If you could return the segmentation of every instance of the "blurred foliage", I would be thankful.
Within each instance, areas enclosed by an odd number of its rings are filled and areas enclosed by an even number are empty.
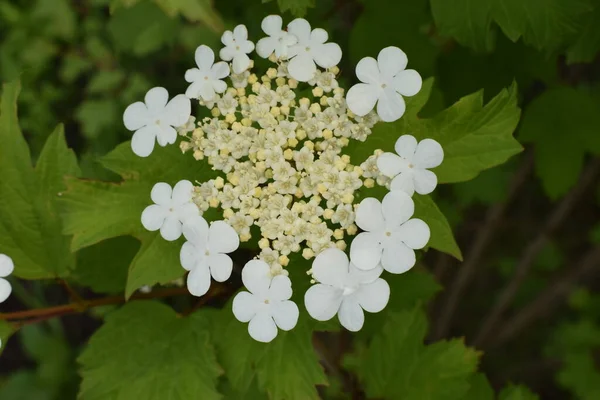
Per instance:
[[[154,240],[157,235],[139,231],[138,216],[153,182],[213,174],[172,146],[143,161],[127,152],[130,135],[122,126],[122,111],[154,85],[166,86],[171,94],[185,91],[183,72],[193,64],[193,51],[200,43],[218,49],[222,31],[244,22],[255,39],[260,35],[260,20],[269,13],[284,13],[286,20],[304,15],[315,26],[325,28],[344,50],[341,83],[351,83],[356,62],[392,44],[407,52],[410,66],[427,79],[421,93],[410,101],[406,117],[396,123],[379,126],[373,140],[353,149],[353,156],[365,158],[377,148],[389,148],[400,132],[435,138],[444,144],[447,158],[439,182],[454,184],[419,200],[416,213],[432,225],[432,248],[468,260],[489,209],[508,200],[510,212],[498,222],[498,235],[478,265],[477,280],[461,302],[447,340],[431,342],[426,335],[436,323],[436,295],[443,302],[461,265],[429,250],[417,268],[404,275],[389,277],[392,294],[387,309],[368,317],[363,330],[352,338],[325,325],[316,326],[303,314],[296,329],[283,334],[269,348],[252,341],[230,313],[204,309],[184,319],[162,303],[138,300],[116,310],[109,305],[75,321],[64,319],[18,329],[1,321],[0,399],[53,400],[83,399],[190,398],[263,399],[359,398],[469,400],[600,399],[600,304],[598,274],[569,286],[567,306],[558,306],[512,341],[483,353],[468,347],[499,293],[514,277],[525,246],[539,235],[554,209],[577,184],[590,159],[600,155],[600,0],[39,0],[0,0],[0,82],[21,81],[21,94],[17,85],[4,86],[0,121],[0,193],[12,193],[0,201],[0,243],[9,250],[20,249],[18,277],[28,279],[66,277],[87,295],[133,293],[144,285],[164,284],[182,276],[182,269],[164,268],[178,253],[178,244]],[[595,181],[572,211],[561,229],[535,255],[530,272],[516,292],[509,313],[515,316],[576,266],[576,261],[600,240],[598,185]],[[1,306],[16,310],[60,304],[68,300],[49,280],[20,283],[14,281],[14,300]],[[529,178],[518,194],[508,198],[515,175],[521,174],[526,157],[533,157],[535,178]],[[171,304],[176,310],[192,306],[176,299]],[[60,201],[50,193],[69,191]],[[63,175],[85,177],[64,181]],[[16,231],[26,233],[15,242]],[[14,119],[18,100],[19,122]]]

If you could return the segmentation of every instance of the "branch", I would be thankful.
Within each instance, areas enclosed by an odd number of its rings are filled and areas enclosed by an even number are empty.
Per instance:
[[[520,333],[538,319],[546,316],[552,312],[555,306],[571,293],[575,286],[600,265],[600,246],[596,246],[587,253],[576,267],[572,269],[570,273],[558,279],[549,287],[545,290],[534,300],[526,306],[516,315],[508,321],[495,337],[491,345],[498,346],[510,340]]]
[[[507,196],[504,202],[497,204],[489,209],[483,228],[477,235],[475,240],[470,247],[470,251],[467,255],[455,279],[449,287],[448,295],[442,305],[436,325],[431,336],[433,340],[439,340],[447,335],[452,320],[460,299],[467,286],[471,281],[475,274],[482,258],[488,246],[491,242],[494,234],[504,215],[508,206],[526,181],[533,169],[533,154],[528,154],[511,181]]]
[[[539,232],[538,236],[528,245],[516,267],[515,272],[512,279],[502,292],[498,300],[485,320],[476,336],[473,346],[483,347],[489,339],[497,324],[502,315],[510,305],[529,272],[537,256],[547,243],[551,235],[554,234],[566,219],[586,190],[595,180],[597,174],[600,169],[600,160],[596,159],[589,164],[583,173],[578,183],[563,199],[554,210],[543,229]]]
[[[0,314],[0,320],[5,320],[11,322],[15,322],[17,326],[21,326],[44,321],[49,319],[72,314],[83,313],[91,308],[108,305],[113,305],[125,303],[126,299],[121,295],[117,295],[91,300],[83,300],[58,306],[8,313]],[[168,288],[154,290],[150,293],[137,293],[131,296],[130,300],[146,299],[155,299],[187,294],[189,293],[186,287]],[[210,291],[203,298],[204,302],[224,292],[224,286],[213,284]]]

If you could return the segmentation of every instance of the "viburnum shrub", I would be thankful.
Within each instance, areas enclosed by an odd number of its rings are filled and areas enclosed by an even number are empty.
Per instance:
[[[376,58],[364,57],[355,68],[359,82],[347,92],[337,82],[342,51],[339,45],[329,41],[327,32],[298,17],[284,28],[281,16],[269,15],[261,22],[265,36],[254,45],[244,24],[222,34],[221,62],[211,48],[201,44],[194,53],[196,66],[185,72],[185,80],[190,83],[185,93],[170,99],[167,90],[161,87],[150,88],[143,102],[132,103],[122,115],[126,127],[134,132],[130,148],[141,158],[151,154],[157,142],[159,146],[174,145],[179,134],[182,157],[192,157],[222,174],[206,181],[199,175],[194,186],[190,181],[157,182],[150,194],[153,203],[141,215],[142,226],[151,231],[159,230],[164,240],[176,240],[183,234],[187,241],[181,249],[181,264],[188,272],[187,287],[195,297],[207,294],[212,279],[220,283],[230,278],[234,261],[228,256],[242,243],[257,239],[259,253],[243,267],[242,280],[249,292],[240,292],[233,301],[233,314],[245,323],[252,338],[266,343],[276,338],[278,329],[289,330],[297,325],[299,307],[291,300],[293,285],[287,270],[302,267],[290,262],[290,253],[301,253],[305,259],[314,260],[308,272],[314,284],[305,294],[305,307],[312,317],[323,322],[337,316],[347,330],[358,331],[363,325],[365,312],[380,312],[387,304],[391,290],[381,275],[385,271],[396,274],[406,272],[416,264],[415,250],[425,248],[431,234],[428,225],[414,217],[413,193],[428,194],[436,188],[437,176],[427,169],[441,165],[444,153],[439,143],[428,138],[419,142],[411,135],[402,135],[395,144],[396,154],[378,151],[366,160],[352,160],[343,150],[353,141],[365,142],[376,124],[397,121],[406,110],[404,96],[417,95],[423,83],[418,72],[407,68],[408,58],[398,47],[383,48]],[[357,190],[378,184],[391,189],[381,202],[373,197],[356,202]],[[191,103],[208,108],[212,116],[197,121],[191,114]],[[253,52],[273,63],[265,72],[254,71]],[[210,208],[217,209],[223,220],[207,222],[201,215]]]

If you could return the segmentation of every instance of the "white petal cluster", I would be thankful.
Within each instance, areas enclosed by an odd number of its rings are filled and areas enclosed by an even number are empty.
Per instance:
[[[196,99],[201,98],[203,101],[208,102],[214,99],[216,93],[223,93],[227,88],[227,84],[222,80],[230,75],[230,70],[229,65],[223,61],[215,63],[215,56],[213,50],[207,46],[201,45],[196,49],[195,56],[195,61],[198,67],[187,70],[185,74],[185,80],[191,84],[186,91],[185,95],[191,99]]]
[[[414,70],[405,70],[408,60],[406,54],[397,47],[387,47],[380,51],[377,60],[371,57],[365,57],[356,65],[356,74],[361,83],[355,85],[348,91],[347,98],[348,107],[357,115],[362,116],[367,114],[374,109],[376,104],[379,117],[386,122],[396,121],[404,114],[406,107],[405,102],[402,96],[413,96],[418,93],[422,85],[422,77]]]
[[[233,300],[233,313],[240,322],[249,322],[248,329],[250,336],[260,342],[270,342],[277,336],[278,328],[287,331],[293,329],[297,323],[299,315],[299,310],[296,304],[289,300],[292,295],[291,279],[283,275],[271,276],[270,267],[264,261],[252,260],[245,265],[242,271],[242,279],[244,286],[249,290],[239,292]]]
[[[348,260],[347,254],[338,249],[327,249],[318,255],[313,262],[311,271],[313,278],[319,282],[308,289],[305,295],[305,305],[308,312],[314,319],[321,321],[331,320],[337,313],[340,324],[350,331],[357,331],[361,329],[364,323],[364,311],[375,313],[382,311],[388,303],[390,292],[390,288],[386,281],[380,278],[382,268],[378,267],[365,271],[358,268]]]
[[[434,172],[428,170],[428,168],[434,168],[438,166],[442,163],[444,155],[443,149],[437,141],[430,139],[425,139],[418,143],[416,139],[410,135],[403,135],[397,141],[395,145],[396,154],[390,153],[382,153],[377,160],[377,165],[380,171],[387,176],[394,179],[391,182],[390,189],[403,191],[412,196],[415,191],[423,195],[431,193],[437,185],[437,177]]]
[[[182,180],[177,183],[173,189],[169,184],[162,182],[155,184],[151,192],[151,199],[155,204],[149,206],[144,209],[141,217],[141,221],[144,227],[150,231],[155,231],[159,230],[162,237],[166,240],[173,241],[179,238],[182,233],[182,225],[189,219],[199,215],[199,211],[197,205],[192,201],[193,189],[193,185],[190,181]]]
[[[176,128],[188,123],[191,112],[191,104],[188,98],[182,95],[178,95],[169,101],[169,95],[167,89],[160,87],[155,87],[148,91],[143,102],[137,102],[128,106],[123,115],[123,120],[126,128],[134,133],[131,144],[133,152],[140,157],[148,157],[154,149],[155,140],[161,147],[175,143],[177,136]]]
[[[254,43],[248,40],[248,32],[245,25],[239,25],[234,28],[233,32],[229,31],[224,32],[221,38],[222,43],[226,46],[220,50],[220,58],[225,61],[232,61],[233,74],[241,74],[249,68],[251,64],[251,61],[248,55],[255,49]]]
[[[14,268],[14,264],[12,259],[8,256],[4,254],[0,254],[0,303],[5,302],[10,295],[12,291],[11,285],[6,278],[13,272]]]
[[[233,261],[227,254],[236,250],[239,246],[239,237],[232,227],[223,221],[215,221],[209,225],[202,216],[195,216],[185,221],[183,225],[183,233],[187,241],[183,245],[180,254],[180,260],[183,268],[190,272],[187,278],[187,286],[190,293],[195,296],[202,296],[207,293],[210,287],[211,277],[218,282],[224,282],[232,275]]]

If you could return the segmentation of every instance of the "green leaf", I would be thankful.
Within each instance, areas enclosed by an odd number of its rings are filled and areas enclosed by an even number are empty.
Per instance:
[[[465,396],[462,400],[494,400],[495,396],[494,391],[485,375],[481,373],[476,373],[472,378],[470,382],[470,386],[469,390]]]
[[[518,386],[510,385],[503,389],[499,395],[498,400],[537,400],[540,398],[535,394],[530,391],[530,390],[523,386]]]
[[[79,175],[79,169],[73,152],[67,148],[62,125],[50,135],[34,169],[31,164],[30,152],[18,125],[16,101],[20,90],[20,83],[4,84],[0,109],[0,193],[0,245],[5,253],[12,257],[15,263],[15,276],[27,279],[41,279],[67,275],[74,263],[74,257],[70,253],[67,238],[61,234],[61,224],[59,219],[56,201],[64,189],[64,175]]]
[[[469,389],[469,381],[477,366],[479,356],[475,350],[467,348],[461,340],[443,341],[424,347],[423,342],[427,327],[426,317],[420,307],[416,307],[412,310],[389,314],[388,320],[381,333],[375,336],[369,347],[361,355],[362,359],[357,365],[358,376],[365,386],[368,397],[400,398],[404,400],[454,400],[462,399]]]
[[[143,158],[137,157],[131,150],[130,143],[126,142],[120,145],[100,161],[104,167],[120,175],[124,180],[118,183],[76,179],[67,180],[68,189],[62,197],[62,205],[64,209],[64,232],[74,235],[71,247],[73,251],[95,244],[107,239],[125,235],[135,236],[142,244],[140,250],[130,265],[127,283],[127,297],[142,285],[164,284],[180,277],[185,273],[179,262],[179,253],[182,241],[167,242],[156,233],[147,232],[141,225],[141,214],[145,207],[151,204],[150,193],[155,183],[166,182],[173,186],[182,179],[193,181],[211,179],[217,175],[206,163],[197,161],[189,155],[184,157],[176,144],[164,148],[157,146],[149,157]]]
[[[102,134],[108,130],[113,128],[118,118],[118,114],[117,105],[113,99],[104,99],[100,100],[88,100],[83,102],[77,109],[74,117],[79,121],[82,126],[83,132],[87,138],[92,139],[101,137]]]
[[[563,360],[563,364],[557,375],[557,379],[560,384],[576,395],[576,398],[583,400],[593,400],[599,398],[600,394],[600,372],[598,372],[593,355],[590,351],[574,351],[565,355]]]
[[[213,5],[213,0],[155,0],[156,3],[169,15],[173,17],[179,14],[191,22],[201,22],[216,33],[220,33],[224,31],[224,24],[220,16],[215,9]]]
[[[462,262],[462,253],[456,242],[450,226],[446,218],[429,195],[414,195],[413,199],[415,203],[415,211],[414,218],[420,218],[428,224],[431,232],[431,237],[428,246],[440,251],[451,255]]]
[[[577,37],[568,49],[567,54],[567,61],[569,64],[574,63],[592,62],[600,50],[600,26],[598,22],[600,19],[600,1],[595,0],[594,8],[592,12],[586,14],[582,29],[579,32]]]
[[[255,379],[260,390],[266,392],[271,400],[299,400],[320,399],[315,386],[328,384],[326,377],[313,348],[312,341],[312,332],[306,316],[302,314],[296,327],[289,332],[279,331],[276,339],[268,344],[256,342],[248,335],[247,328],[231,316],[231,306],[229,305],[220,312],[218,325],[215,332],[215,337],[220,337],[216,343],[218,350],[218,358],[224,369],[226,377],[233,388],[243,393],[249,389]]]
[[[123,236],[106,240],[81,250],[77,254],[77,266],[73,272],[73,278],[80,284],[88,287],[97,293],[117,294],[123,292],[126,286],[129,266],[140,248],[140,242],[131,236]]]
[[[293,16],[297,17],[301,17],[305,16],[309,8],[314,8],[317,0],[277,0],[278,6],[282,13],[289,11]],[[274,0],[262,0],[263,3],[268,3]]]
[[[197,312],[186,318],[181,318],[167,305],[150,301],[140,302],[136,301],[128,304],[107,316],[105,324],[93,335],[87,347],[78,360],[82,367],[81,375],[83,379],[80,394],[81,400],[129,400],[135,398],[141,398],[149,400],[179,399],[184,400],[201,397],[203,399],[221,399],[216,389],[218,378],[222,371],[217,363],[215,354],[209,339],[209,323],[203,312]]]
[[[1,355],[4,349],[5,349],[9,339],[15,331],[14,327],[11,324],[4,320],[0,320],[0,355]]]
[[[535,164],[536,172],[547,194],[553,199],[565,194],[576,182],[583,165],[584,158],[586,153],[600,154],[600,136],[596,130],[600,123],[600,116],[597,112],[600,103],[589,94],[573,88],[563,87],[549,90],[531,102],[524,114],[519,136],[524,142],[535,143]]]

